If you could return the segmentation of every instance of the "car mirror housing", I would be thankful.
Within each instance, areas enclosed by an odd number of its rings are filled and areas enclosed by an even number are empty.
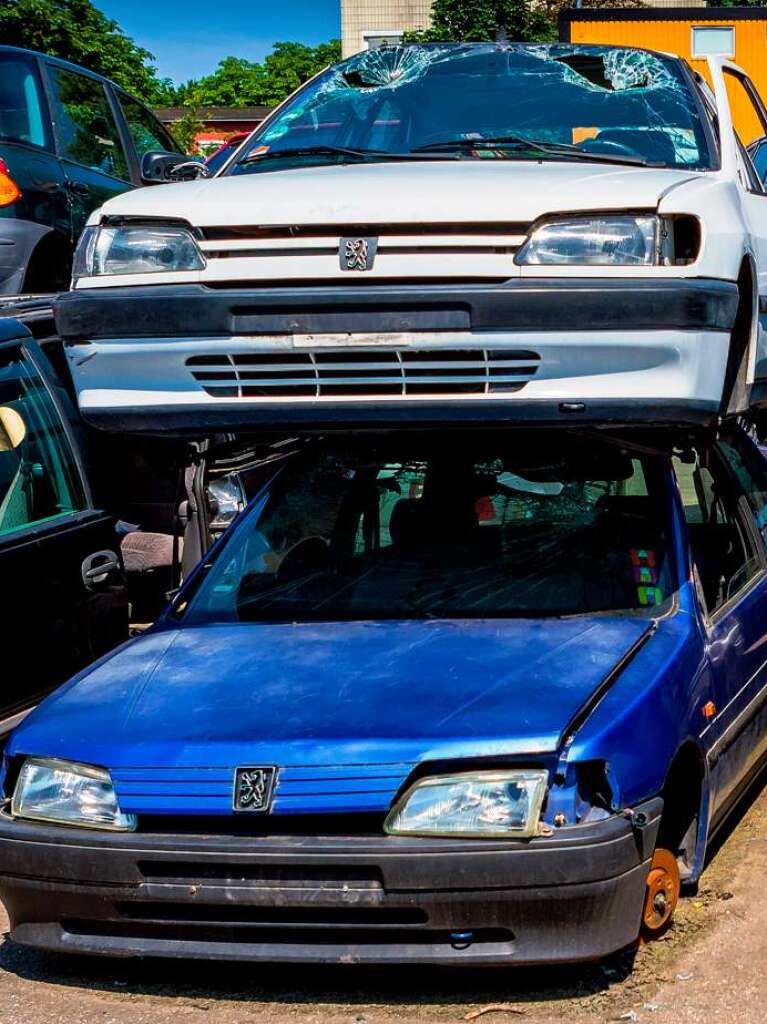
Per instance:
[[[143,155],[141,163],[141,179],[146,184],[158,184],[174,181],[192,180],[211,176],[204,164],[181,154],[159,151],[151,151]]]

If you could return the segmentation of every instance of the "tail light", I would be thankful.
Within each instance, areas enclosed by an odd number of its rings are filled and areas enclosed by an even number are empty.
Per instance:
[[[0,207],[4,207],[10,205],[18,200],[21,196],[21,191],[9,173],[6,163],[0,157]]]

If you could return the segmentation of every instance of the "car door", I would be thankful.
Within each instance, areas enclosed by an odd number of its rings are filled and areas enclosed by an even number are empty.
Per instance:
[[[17,710],[32,705],[45,693],[127,637],[128,619],[127,598],[113,518],[94,508],[70,421],[65,396],[42,352],[25,329],[13,321],[0,321],[0,583],[0,646],[4,667],[0,677],[0,724]]]
[[[767,109],[749,77],[734,65],[725,63],[722,69],[730,109],[736,129],[740,162],[740,181],[742,189],[742,207],[752,242],[754,260],[756,266],[759,301],[767,313],[767,185],[754,166],[749,150],[761,138],[767,134]],[[750,370],[751,379],[767,383],[767,326],[762,317],[753,365]]]
[[[90,213],[109,199],[132,187],[131,164],[104,82],[100,79],[75,71],[52,62],[45,62],[46,78],[56,137],[69,198],[72,238],[78,238]]]
[[[684,499],[691,553],[707,630],[707,655],[715,695],[713,707],[707,707],[699,729],[708,752],[714,814],[723,814],[767,750],[767,574],[763,532],[767,527],[767,473],[758,451],[746,437],[734,430],[725,432],[716,444],[699,450],[695,464],[676,467]]]

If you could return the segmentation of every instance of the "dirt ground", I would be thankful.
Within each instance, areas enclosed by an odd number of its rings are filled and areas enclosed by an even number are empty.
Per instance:
[[[688,1022],[766,1024],[767,1013],[767,902],[763,899],[767,872],[767,788],[750,795],[729,833],[714,852],[697,894],[682,901],[675,926],[662,941],[598,964],[561,969],[460,971],[341,968],[288,968],[167,961],[105,961],[42,955],[25,951],[5,938],[0,949],[0,1024],[163,1024],[170,1021],[212,1024],[394,1024],[415,1020],[438,1024],[475,1019],[482,1024],[563,1024],[593,1024],[612,1021],[682,1024]],[[8,928],[4,913],[0,927]]]

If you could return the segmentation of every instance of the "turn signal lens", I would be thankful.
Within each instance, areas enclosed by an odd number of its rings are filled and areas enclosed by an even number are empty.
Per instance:
[[[0,158],[0,207],[8,206],[17,201],[21,196],[21,191],[9,174],[7,166],[4,161]]]

